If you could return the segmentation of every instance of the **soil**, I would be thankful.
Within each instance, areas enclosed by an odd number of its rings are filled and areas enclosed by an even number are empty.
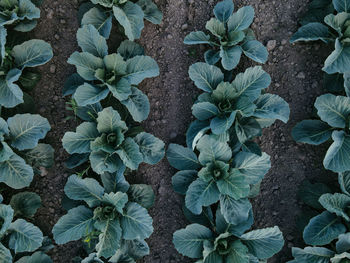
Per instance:
[[[323,151],[319,148],[296,144],[290,136],[291,129],[297,122],[310,116],[315,98],[323,92],[321,67],[328,51],[321,44],[309,45],[290,45],[288,40],[297,27],[297,20],[305,10],[307,1],[299,0],[276,1],[272,0],[235,0],[236,9],[245,5],[252,5],[256,11],[256,17],[253,26],[259,40],[270,47],[270,58],[264,68],[273,78],[272,84],[268,91],[280,95],[291,105],[291,120],[287,125],[278,122],[265,131],[260,140],[262,147],[272,158],[272,169],[263,182],[261,195],[254,200],[255,227],[266,227],[278,225],[286,236],[286,245],[283,251],[270,260],[271,263],[286,262],[290,257],[290,247],[302,244],[300,238],[301,234],[296,230],[295,219],[301,209],[301,204],[297,201],[296,194],[300,183],[306,178],[312,178],[327,174],[322,166]],[[212,15],[212,9],[217,1],[211,0],[155,0],[164,14],[164,22],[158,26],[146,22],[140,43],[145,47],[146,53],[154,58],[160,66],[160,76],[144,82],[140,87],[149,96],[151,103],[151,113],[149,118],[144,124],[146,130],[163,139],[167,144],[173,142],[184,144],[185,139],[184,135],[191,120],[191,107],[198,92],[188,77],[188,68],[192,63],[203,60],[203,49],[196,49],[195,57],[183,43],[185,35],[194,30],[203,30],[206,22]],[[53,46],[55,56],[51,62],[41,68],[43,78],[34,93],[39,112],[51,121],[52,129],[47,140],[56,149],[55,166],[46,173],[36,177],[32,187],[42,198],[44,204],[37,217],[37,223],[48,236],[53,225],[65,212],[61,207],[61,201],[66,180],[70,173],[64,166],[64,160],[68,157],[61,145],[61,139],[66,131],[73,131],[78,123],[74,120],[65,120],[72,113],[66,110],[67,99],[61,97],[61,91],[65,80],[75,69],[66,63],[68,58],[77,48],[75,35],[78,28],[77,14],[78,0],[44,0],[42,8],[42,17],[33,35],[48,42]],[[148,241],[152,253],[139,262],[147,263],[194,262],[182,257],[177,253],[172,244],[172,233],[186,224],[181,210],[182,198],[173,192],[171,186],[171,178],[175,171],[164,160],[156,166],[143,165],[137,175],[137,179],[153,186],[157,197],[155,207],[151,210],[155,231]],[[81,253],[81,246],[78,242],[62,246],[57,246],[51,253],[55,263],[70,262],[73,257]],[[251,66],[250,62],[246,61],[244,66]]]

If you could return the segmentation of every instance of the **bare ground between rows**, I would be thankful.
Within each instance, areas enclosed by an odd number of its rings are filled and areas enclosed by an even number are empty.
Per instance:
[[[261,195],[254,200],[255,227],[279,226],[287,239],[285,249],[268,262],[272,263],[285,262],[290,256],[290,246],[300,245],[300,235],[295,226],[295,218],[300,211],[301,205],[295,197],[299,185],[304,179],[326,175],[322,166],[322,154],[317,153],[316,148],[295,144],[290,135],[291,128],[299,121],[309,117],[315,97],[323,93],[321,82],[321,66],[325,56],[318,55],[328,52],[319,45],[290,45],[288,40],[297,27],[297,19],[305,10],[306,2],[301,0],[276,1],[268,0],[236,0],[236,7],[250,4],[256,9],[256,17],[253,26],[259,40],[265,44],[270,40],[276,40],[276,47],[270,51],[269,62],[263,67],[272,77],[272,84],[268,91],[280,95],[290,103],[291,111],[291,121],[286,125],[280,122],[265,131],[261,139],[262,149],[272,156],[272,168],[263,183]],[[149,118],[144,124],[146,130],[163,139],[167,144],[171,142],[184,143],[184,134],[191,120],[191,107],[198,92],[188,78],[187,69],[192,63],[203,60],[199,50],[196,57],[189,56],[188,47],[183,44],[183,37],[192,30],[203,30],[206,21],[212,15],[212,8],[217,1],[209,0],[190,1],[186,0],[155,0],[164,13],[164,20],[160,27],[147,23],[140,42],[146,49],[146,53],[154,58],[159,64],[161,73],[159,77],[145,82],[141,87],[149,97],[151,102],[151,113]],[[77,124],[74,120],[66,121],[66,117],[72,114],[65,109],[66,100],[60,96],[65,78],[75,70],[65,62],[77,48],[75,35],[78,28],[77,15],[78,0],[45,0],[42,9],[42,18],[34,33],[35,37],[43,39],[52,44],[55,56],[49,64],[42,67],[43,78],[33,94],[40,114],[48,118],[53,127],[48,139],[56,151],[56,163],[48,173],[36,178],[32,187],[43,198],[43,206],[37,217],[37,222],[48,235],[53,225],[65,212],[60,206],[65,182],[70,173],[64,166],[64,160],[67,156],[61,145],[61,139],[66,131],[74,130]],[[148,241],[152,253],[140,262],[151,263],[192,262],[178,255],[172,244],[172,233],[186,224],[181,209],[182,199],[171,190],[171,178],[174,171],[164,159],[160,164],[153,166],[141,166],[136,179],[152,185],[157,197],[155,206],[151,211],[154,221],[155,231]],[[82,252],[79,243],[73,243],[56,247],[51,253],[55,263],[70,262],[72,258]],[[246,61],[245,66],[251,65]]]

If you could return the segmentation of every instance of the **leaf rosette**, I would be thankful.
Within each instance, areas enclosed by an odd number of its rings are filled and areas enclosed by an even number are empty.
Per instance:
[[[224,70],[233,70],[239,64],[242,54],[259,63],[264,63],[267,61],[268,55],[267,49],[263,46],[263,44],[256,40],[253,31],[249,28],[253,22],[255,13],[253,8],[250,6],[243,7],[236,12],[234,12],[234,5],[232,0],[225,0],[217,4],[214,9],[215,18],[213,18],[206,23],[206,28],[210,33],[209,35],[201,31],[193,32],[186,36],[184,43],[189,45],[204,44],[208,44],[212,48],[205,53],[205,59],[206,63],[213,65],[217,64],[220,60]]]

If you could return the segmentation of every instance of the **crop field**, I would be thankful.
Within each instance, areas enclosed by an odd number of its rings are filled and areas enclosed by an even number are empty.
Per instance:
[[[76,0],[0,0],[0,263],[302,263],[350,263],[350,0]]]

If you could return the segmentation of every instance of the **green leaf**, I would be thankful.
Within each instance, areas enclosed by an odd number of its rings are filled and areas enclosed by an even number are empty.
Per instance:
[[[121,129],[123,130],[127,130],[128,129],[125,122],[123,121],[122,120],[120,115],[117,111],[112,108],[114,107],[107,107],[98,113],[97,123],[97,128],[98,132],[103,133],[111,133]]]
[[[227,261],[230,262],[249,263],[250,263],[249,257],[248,254],[248,249],[240,240],[236,240],[230,244],[230,252],[227,256]]]
[[[188,189],[186,194],[185,201],[186,206],[190,211],[196,215],[202,214],[202,206],[209,206],[217,202],[220,197],[220,193],[218,189],[214,180],[207,182],[199,178],[191,183]]]
[[[128,203],[124,211],[123,217],[121,219],[121,224],[123,231],[123,238],[127,240],[142,239],[148,238],[153,232],[152,219],[145,208],[136,203],[130,202],[132,203]]]
[[[143,132],[137,135],[134,139],[137,144],[138,144],[139,148],[140,151],[143,156],[143,162],[150,164],[155,164],[159,162],[164,156],[165,152],[165,146],[164,142],[151,134]]]
[[[6,205],[2,204],[0,206],[0,217],[2,224],[0,230],[0,237],[3,238],[10,226],[14,217],[14,211],[10,205]],[[1,253],[0,254],[0,259],[1,257]],[[1,251],[1,248],[0,250]]]
[[[206,24],[206,29],[212,33],[212,34],[220,39],[224,37],[226,33],[225,24],[221,22],[217,19],[215,18],[211,18]]]
[[[8,108],[12,108],[24,102],[23,96],[23,92],[17,84],[14,84],[14,82],[18,81],[22,73],[22,71],[18,69],[11,69],[7,74],[6,79],[0,79],[0,105]]]
[[[328,74],[339,73],[343,73],[347,72],[350,66],[350,47],[346,46],[341,43],[339,39],[337,39],[336,38],[335,49],[327,59],[326,58],[325,64],[322,70],[328,73]]]
[[[0,163],[0,182],[2,182],[15,189],[20,189],[29,186],[33,179],[34,173],[32,167],[26,164],[24,160],[20,157],[18,155],[14,154],[7,161]]]
[[[217,182],[217,186],[221,194],[228,195],[237,200],[243,198],[247,197],[249,195],[250,189],[249,184],[245,181],[245,176],[236,170],[231,170],[228,176],[218,181]]]
[[[350,260],[350,253],[344,252],[344,253],[337,255],[334,256],[331,260],[332,263],[340,263],[344,262],[345,263]]]
[[[344,193],[350,196],[350,172],[346,171],[346,172],[338,174],[338,181],[341,189],[343,193]]]
[[[211,118],[214,117],[219,114],[219,109],[213,104],[209,102],[197,102],[199,103],[195,103],[192,107],[192,114],[199,120],[203,121]]]
[[[142,9],[144,13],[144,18],[154,24],[161,24],[163,16],[162,12],[158,9],[157,5],[152,2],[152,0],[139,0],[137,3]]]
[[[262,156],[247,152],[240,152],[234,157],[233,162],[233,166],[246,176],[247,183],[251,184],[255,184],[260,182],[271,167],[271,165],[270,156],[265,153],[262,154]]]
[[[326,43],[332,41],[328,27],[321,23],[315,22],[301,26],[298,30],[292,37],[290,41],[292,43],[294,43],[300,41],[315,41],[320,40]]]
[[[94,104],[99,102],[107,97],[110,91],[106,88],[102,88],[94,86],[88,83],[84,83],[84,84],[79,86],[76,90],[73,96],[79,107],[80,106],[85,106]]]
[[[129,1],[127,1],[126,4],[120,7],[114,5],[113,8],[113,12],[116,19],[119,23],[124,29],[125,33],[129,40],[133,41],[136,39],[140,38],[142,29],[144,28],[144,21],[143,23],[144,13],[140,6]]]
[[[69,176],[69,178],[64,188],[65,193],[70,199],[75,200],[81,200],[86,202],[90,207],[94,207],[99,205],[102,199],[104,193],[104,189],[95,179],[89,178],[85,178],[83,179],[76,175]]]
[[[261,96],[261,91],[265,89],[269,86],[271,82],[271,78],[268,73],[267,73],[259,66],[255,66],[257,67],[253,67],[249,68],[243,73],[238,74],[234,81],[233,80],[232,85],[236,88],[239,93],[239,95],[244,95],[250,98],[250,101],[254,101],[259,98],[260,94]]]
[[[128,196],[126,193],[118,192],[116,193],[114,193],[104,194],[103,199],[103,203],[106,204],[110,204],[115,207],[116,210],[121,214],[123,214],[123,210],[128,201]]]
[[[132,85],[137,85],[141,83],[144,79],[149,78],[155,77],[159,75],[159,69],[158,65],[154,59],[148,56],[136,56],[126,61],[127,65],[127,74],[123,78],[128,80]]]
[[[206,51],[204,55],[205,59],[205,62],[210,65],[215,65],[220,59],[220,51],[213,50],[210,50]]]
[[[97,257],[101,257],[108,258],[114,255],[120,246],[121,241],[122,231],[120,224],[118,220],[106,220],[108,221],[99,222],[95,224],[95,226],[97,225],[99,230],[102,232],[99,236],[99,241],[96,246],[97,256]]]
[[[350,10],[350,1],[348,0],[333,0],[332,3],[333,1],[334,8],[335,8],[337,12],[349,12]]]
[[[124,175],[123,175],[125,171],[125,166],[120,168],[119,168],[117,172],[115,173],[104,173],[101,175],[101,179],[106,193],[117,192],[127,192],[130,186],[128,182],[125,179]]]
[[[346,232],[346,227],[341,223],[340,219],[335,215],[326,211],[321,214],[311,219],[309,223],[304,230],[303,236],[305,243],[313,246],[318,245],[325,245],[330,243],[340,235]]]
[[[79,206],[69,210],[67,214],[60,218],[56,224],[53,228],[52,232],[54,236],[55,242],[58,244],[64,244],[73,241],[78,240],[90,233],[94,228],[93,211],[89,209],[84,206]]]
[[[104,68],[104,64],[102,58],[97,57],[89,53],[85,52],[74,52],[69,58],[67,62],[72,65],[76,67],[77,71],[82,78],[88,81],[96,80],[95,74],[97,69],[102,69]]]
[[[331,193],[331,189],[326,185],[321,183],[317,183],[313,184],[308,181],[304,181],[302,185],[300,187],[298,193],[298,197],[306,204],[311,207],[315,209],[320,210],[322,209],[322,205],[319,202],[320,197],[324,194],[329,193]]]
[[[23,88],[30,91],[31,90],[38,84],[41,79],[41,74],[36,72],[27,71],[25,70],[22,74],[19,80],[19,82]]]
[[[235,123],[235,129],[239,142],[243,144],[250,140],[254,138],[262,135],[262,129],[260,125],[256,119],[250,118],[242,118],[240,121]]]
[[[208,135],[204,135],[199,141],[197,147],[200,153],[199,158],[200,164],[204,165],[211,162],[220,161],[227,162],[231,159],[232,155],[232,151],[228,144],[225,142],[221,142],[218,140]]]
[[[231,197],[227,195],[221,195],[220,198],[220,206],[221,212],[227,222],[233,225],[238,225],[246,221],[249,217],[250,211],[252,207],[248,199],[244,199],[236,200]]]
[[[33,39],[25,42],[23,44],[13,47],[12,51],[12,55],[14,58],[16,66],[21,69],[28,67],[34,67],[39,66],[45,64],[52,59],[53,53],[51,45],[42,40]]]
[[[279,96],[274,94],[262,94],[255,103],[257,107],[257,108],[254,113],[254,116],[263,119],[278,119],[286,123],[288,122],[290,113],[290,109],[288,103],[283,99]]]
[[[295,263],[328,263],[330,262],[330,258],[334,256],[334,252],[326,248],[318,247],[307,247],[303,249],[302,249],[294,247],[292,249],[292,253],[295,258]],[[294,260],[289,263],[294,263]]]
[[[140,45],[139,44],[129,40],[124,40],[120,45],[117,50],[117,51],[123,58],[126,61],[137,56],[143,56],[145,52],[144,53],[144,48]]]
[[[43,239],[43,235],[39,228],[30,223],[29,223],[22,219],[18,219],[12,223],[9,229],[11,232],[9,242],[9,247],[15,251],[15,253],[28,252],[32,252],[39,248],[42,244]]]
[[[16,263],[51,263],[53,262],[50,257],[42,252],[38,251],[40,252],[36,252],[30,256],[26,256],[19,259]]]
[[[218,67],[212,66],[205,63],[198,62],[190,66],[189,73],[191,80],[195,82],[195,84],[198,88],[203,90],[207,92],[211,92],[216,89],[216,88],[224,79],[224,75]]]
[[[142,184],[134,184],[132,185],[131,185],[128,191],[129,200],[132,202],[138,203],[139,204],[143,207],[147,209],[151,208],[154,205],[155,197],[152,187],[148,185]]]
[[[213,234],[210,229],[198,224],[192,224],[183,229],[179,230],[174,233],[173,238],[173,242],[178,252],[185,256],[192,258],[201,258],[203,250],[203,243],[208,240],[212,240]]]
[[[76,91],[79,86],[83,85],[85,81],[79,74],[75,73],[74,73],[68,77],[65,82],[64,85],[63,92],[62,90],[63,96],[73,95]]]
[[[0,260],[4,263],[13,263],[12,254],[11,256],[11,251],[4,246],[4,245],[0,243]],[[27,263],[26,261],[25,263]]]
[[[24,157],[27,163],[31,164],[31,166],[36,168],[39,169],[40,167],[51,168],[54,163],[54,150],[52,146],[51,145],[39,143],[35,148],[26,152],[25,153]]]
[[[343,217],[346,221],[350,221],[350,219],[348,215],[347,214],[347,209],[350,204],[350,197],[344,194],[336,193],[334,194],[324,194],[320,197],[319,201],[320,203],[324,208],[325,209],[331,213],[334,213],[340,217]]]
[[[219,135],[223,134],[230,129],[234,122],[237,114],[236,110],[230,113],[232,114],[228,114],[221,117],[218,116],[211,120],[210,125],[210,127],[215,135]]]
[[[332,134],[332,138],[334,141],[333,143],[328,150],[324,159],[323,163],[326,169],[332,170],[332,171],[340,173],[343,172],[350,170],[350,163],[346,160],[349,160],[350,156],[350,136],[348,135],[343,131],[334,131]]]
[[[105,11],[101,9],[96,7],[91,9],[87,12],[84,15],[81,22],[82,25],[90,25],[90,24],[94,26],[105,39],[109,38],[112,26],[112,16],[107,12],[103,12]]]
[[[83,52],[87,52],[90,53],[95,56],[103,58],[104,56],[108,55],[108,48],[107,43],[105,38],[99,34],[98,30],[92,25],[84,25],[82,28],[78,29],[77,34],[78,45],[79,45]]]
[[[210,36],[201,31],[196,31],[198,32],[192,32],[186,36],[184,40],[184,44],[190,45],[203,44],[210,44]]]
[[[11,156],[15,154],[14,153],[12,149],[8,145],[6,142],[3,141],[1,142],[0,143],[2,149],[0,151],[0,162],[4,162],[10,159]]]
[[[120,159],[117,154],[112,154],[112,155],[102,151],[93,151],[90,155],[89,159],[91,164],[91,166],[94,172],[101,175],[105,172],[113,173],[124,167],[123,163]]]
[[[347,119],[350,113],[350,98],[343,96],[336,96],[332,94],[326,94],[317,98],[315,104],[315,108],[319,111],[317,112],[320,117],[322,121],[327,122],[330,126],[338,128],[345,128]]]
[[[66,132],[62,140],[63,146],[66,151],[71,154],[76,153],[87,153],[91,151],[90,148],[90,143],[96,139],[99,135],[99,133],[96,127],[96,124],[91,122],[84,122],[78,126],[75,133],[73,132]]]
[[[15,215],[18,217],[23,217],[27,218],[32,217],[36,214],[38,208],[40,208],[41,204],[41,199],[39,195],[35,193],[31,192],[22,192],[16,194],[12,196],[10,203],[11,206],[14,210]]]
[[[208,251],[206,256],[203,262],[204,263],[224,263],[224,258],[223,256],[218,253],[220,252],[218,252],[214,250],[215,251]]]
[[[139,164],[143,162],[143,156],[140,151],[140,149],[138,145],[134,140],[130,138],[126,138],[116,152],[127,167],[133,170],[135,170],[138,168]]]
[[[120,102],[128,109],[128,110],[134,120],[138,122],[141,122],[147,119],[149,115],[150,109],[150,104],[148,98],[143,92],[138,89],[134,87],[131,87],[132,94],[125,100]]]
[[[347,233],[339,235],[338,240],[336,243],[336,249],[338,253],[342,253],[348,251],[350,248],[350,233]]]
[[[221,46],[220,51],[220,56],[222,59],[222,64],[225,70],[231,71],[232,70],[237,67],[237,66],[240,61],[242,53],[242,51],[241,47],[237,46],[227,48]]]
[[[241,8],[229,18],[228,23],[228,30],[229,32],[234,31],[241,31],[246,29],[249,28],[253,21],[255,13],[253,8],[250,6],[246,6]]]
[[[276,225],[275,227],[256,230],[247,233],[241,236],[242,241],[248,248],[251,254],[255,256],[260,259],[266,259],[271,257],[280,251],[284,245],[284,241],[282,233]]]
[[[174,191],[180,194],[185,195],[187,191],[190,184],[197,179],[197,176],[198,172],[194,170],[184,170],[176,173],[172,178],[172,183]]]
[[[331,133],[332,135],[333,128],[331,127],[327,124],[319,120],[303,120],[303,121],[299,123],[293,128],[292,133],[293,139],[298,142],[306,143],[314,145],[319,145],[327,141],[331,138]]]
[[[244,54],[251,59],[259,63],[264,63],[267,61],[268,57],[268,52],[266,48],[263,44],[256,40],[252,40],[245,42],[241,47]]]
[[[196,155],[191,149],[183,147],[183,146],[175,144],[170,144],[167,151],[167,158],[170,165],[175,168],[179,170],[195,170],[201,167]]]
[[[234,10],[234,5],[232,0],[226,0],[219,2],[214,8],[214,13],[216,18],[220,21],[224,23],[229,19],[232,14]]]
[[[7,122],[10,132],[11,145],[19,150],[25,150],[34,148],[38,145],[38,141],[46,136],[47,133],[51,128],[47,119],[40,116],[41,115],[23,114],[18,114],[13,117],[9,118]]]

